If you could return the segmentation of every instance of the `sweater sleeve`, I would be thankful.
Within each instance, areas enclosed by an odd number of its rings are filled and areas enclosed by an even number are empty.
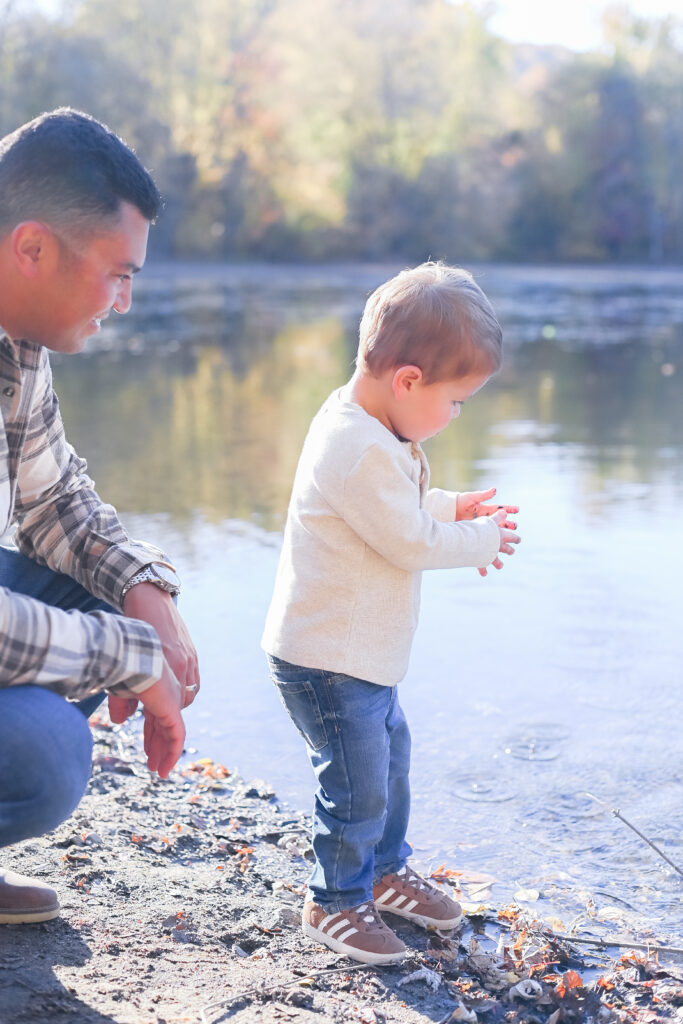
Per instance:
[[[433,517],[441,522],[454,522],[456,519],[458,493],[443,490],[436,488],[428,490],[424,502],[424,507]]]
[[[441,522],[426,508],[420,508],[417,488],[409,476],[401,469],[383,446],[376,444],[366,449],[345,480],[342,516],[351,528],[371,547],[389,562],[406,571],[418,571],[426,569],[465,567],[483,567],[490,563],[499,549],[499,529],[493,520],[484,518],[460,522]],[[442,511],[441,499],[436,503]]]

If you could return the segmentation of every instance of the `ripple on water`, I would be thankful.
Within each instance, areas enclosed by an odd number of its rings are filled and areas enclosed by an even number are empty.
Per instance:
[[[521,723],[504,741],[502,747],[504,753],[521,760],[532,761],[552,761],[560,756],[560,744],[569,737],[571,731],[559,723],[545,722]]]
[[[599,804],[584,791],[580,791],[572,793],[550,793],[547,801],[534,812],[534,817],[545,821],[566,823],[567,820],[585,820],[597,818],[605,815],[605,807]]]
[[[483,772],[458,774],[453,772],[446,775],[446,783],[453,796],[469,802],[482,803],[502,803],[512,799],[518,794],[508,780],[495,773],[488,774]]]

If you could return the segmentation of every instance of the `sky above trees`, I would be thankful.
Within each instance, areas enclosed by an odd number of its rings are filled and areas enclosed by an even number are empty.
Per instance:
[[[591,0],[574,0],[570,3],[552,3],[547,0],[493,0],[489,7],[493,12],[489,18],[488,25],[491,31],[513,42],[529,42],[542,45],[551,44],[563,45],[578,51],[597,49],[603,44],[603,20],[605,13],[610,7],[623,6],[639,17],[647,19],[663,18],[670,16],[683,19],[683,0],[631,0],[622,4]]]

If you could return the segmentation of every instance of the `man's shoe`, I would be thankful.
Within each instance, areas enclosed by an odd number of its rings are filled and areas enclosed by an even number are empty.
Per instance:
[[[382,912],[386,911],[410,920],[424,927],[433,927],[446,930],[456,927],[463,919],[462,909],[459,904],[439,888],[423,878],[406,865],[397,872],[385,875],[373,888],[373,895],[377,909]]]
[[[397,962],[403,959],[406,951],[405,945],[381,919],[372,901],[344,911],[329,914],[311,900],[307,900],[304,905],[302,917],[302,929],[305,935],[322,943],[335,952],[343,954],[357,961],[370,964],[383,964]]]
[[[0,924],[16,924],[41,922],[53,919],[59,915],[60,907],[55,891],[46,884],[18,874],[12,871],[0,869]]]

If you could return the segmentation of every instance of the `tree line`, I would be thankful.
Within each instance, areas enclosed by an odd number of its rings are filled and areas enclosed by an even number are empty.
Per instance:
[[[88,111],[125,137],[153,172],[166,200],[152,243],[158,255],[183,258],[332,259],[403,259],[681,262],[683,258],[683,58],[680,23],[673,18],[646,20],[615,7],[604,18],[604,46],[592,53],[508,43],[489,31],[485,7],[447,0],[126,0],[67,0],[47,17],[41,4],[0,0],[0,130],[3,134],[43,110],[66,104]]]

